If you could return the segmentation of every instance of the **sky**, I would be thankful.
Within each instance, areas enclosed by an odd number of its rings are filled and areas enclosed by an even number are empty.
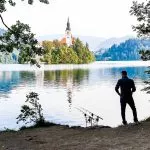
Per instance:
[[[67,19],[69,16],[71,26],[72,34],[75,35],[90,36],[94,36],[106,38],[117,37],[122,37],[128,35],[137,35],[132,31],[132,27],[136,22],[136,17],[130,16],[129,11],[132,4],[132,0],[49,0],[51,4],[47,5],[41,3],[36,0],[33,5],[27,5],[27,0],[23,2],[20,0],[16,0],[17,2],[16,7],[7,7],[7,12],[3,13],[4,21],[10,26],[16,22],[16,20],[20,20],[21,22],[29,24],[33,33],[37,36],[49,35],[54,34],[64,34],[66,26]],[[0,28],[4,28],[1,22],[0,24]]]

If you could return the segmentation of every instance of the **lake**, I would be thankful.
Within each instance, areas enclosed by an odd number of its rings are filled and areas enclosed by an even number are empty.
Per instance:
[[[127,70],[130,78],[134,79],[136,85],[137,91],[133,95],[137,109],[138,116],[139,120],[145,119],[146,117],[150,116],[150,95],[145,93],[146,92],[141,91],[144,86],[143,80],[149,79],[147,75],[143,72],[147,70],[147,67],[150,63],[150,62],[133,61],[131,62],[95,62],[91,64],[87,65],[42,65],[41,68],[36,68],[35,66],[25,65],[18,65],[20,64],[12,65],[4,65],[0,64],[0,130],[3,130],[4,128],[17,129],[22,126],[22,124],[16,125],[16,118],[20,113],[21,105],[25,104],[26,94],[33,91],[39,93],[40,102],[43,108],[43,113],[46,120],[62,124],[73,126],[85,126],[85,119],[82,113],[77,109],[82,107],[100,116],[104,119],[99,122],[100,125],[106,125],[110,126],[115,127],[121,124],[120,105],[119,97],[116,93],[114,89],[117,81],[121,76],[120,72],[123,70]],[[133,118],[131,109],[127,106],[126,114],[128,122],[133,122]]]

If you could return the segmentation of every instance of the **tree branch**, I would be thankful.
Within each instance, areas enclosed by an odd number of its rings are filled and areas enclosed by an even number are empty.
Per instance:
[[[3,24],[6,28],[12,32],[13,32],[5,23],[1,14],[0,13],[0,18]]]

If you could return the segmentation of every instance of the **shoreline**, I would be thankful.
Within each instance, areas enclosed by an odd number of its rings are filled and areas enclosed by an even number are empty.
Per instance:
[[[75,127],[69,128],[68,126],[58,125],[47,127],[30,128],[22,130],[16,131],[10,131],[0,132],[0,149],[3,150],[59,150],[101,150],[99,149],[106,150],[110,149],[113,150],[120,150],[124,149],[129,150],[131,149],[134,150],[149,149],[150,147],[149,138],[150,140],[150,119],[148,119],[137,125],[135,124],[130,124],[126,126],[119,126],[115,128],[103,127],[95,127],[91,128]]]

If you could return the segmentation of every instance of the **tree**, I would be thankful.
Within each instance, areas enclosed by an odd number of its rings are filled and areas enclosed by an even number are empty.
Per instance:
[[[55,47],[54,48],[54,43],[50,41],[43,41],[42,44],[43,49],[44,47],[45,55],[44,53],[42,60],[41,58],[42,61],[48,63],[46,64],[51,64],[52,62],[52,52]]]
[[[65,46],[63,46],[60,51],[60,63],[65,64],[77,64],[78,62],[78,57],[76,53],[72,48]]]
[[[7,10],[6,6],[10,5],[14,7],[16,4],[16,2],[12,0],[1,0],[0,3],[0,18],[3,24],[7,29],[6,33],[4,35],[0,36],[0,51],[5,51],[9,52],[9,53],[13,51],[13,49],[17,49],[20,50],[20,55],[19,59],[20,63],[29,62],[32,64],[38,64],[35,58],[38,55],[43,55],[43,51],[42,48],[38,47],[38,42],[35,38],[33,32],[32,34],[29,25],[21,23],[20,21],[16,21],[18,22],[10,27],[6,26],[8,25],[4,22],[3,16],[2,18],[2,13],[6,12]],[[47,4],[50,2],[47,0],[38,0],[43,3]],[[28,4],[33,4],[34,0],[28,0]],[[23,1],[25,0],[21,0]]]
[[[95,58],[93,54],[91,54],[93,53],[89,51],[89,47],[87,43],[86,42],[86,47],[79,38],[77,38],[74,43],[73,46],[74,51],[77,53],[79,59],[78,63],[81,64],[85,63],[89,63],[95,60]]]
[[[27,98],[25,102],[30,104],[26,105],[23,105],[21,108],[21,114],[15,119],[17,119],[17,123],[21,122],[19,121],[25,122],[25,124],[32,123],[37,124],[39,125],[44,123],[45,121],[44,117],[43,116],[42,109],[43,111],[41,104],[39,102],[39,98],[37,93],[33,92],[29,93],[26,97]]]
[[[145,2],[140,3],[136,1],[133,1],[133,4],[130,11],[130,14],[136,17],[139,24],[135,26],[133,26],[133,29],[136,33],[137,31],[138,37],[150,39],[150,1],[145,0],[147,1]],[[141,50],[140,52],[142,60],[146,61],[149,60],[150,60],[150,50]],[[145,82],[147,86],[144,90],[146,90],[148,94],[149,92],[150,94],[150,81],[145,81]],[[150,68],[146,73],[150,75]]]

